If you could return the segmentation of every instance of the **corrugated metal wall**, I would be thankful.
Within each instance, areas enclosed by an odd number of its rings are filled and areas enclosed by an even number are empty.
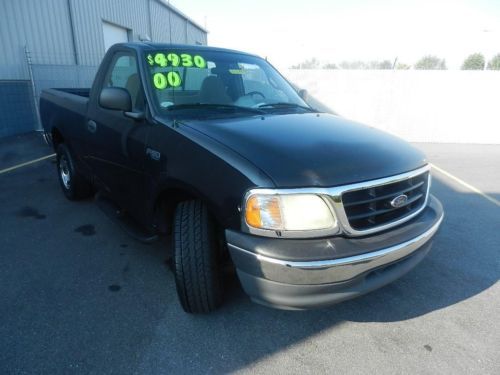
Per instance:
[[[0,0],[0,79],[29,79],[24,49],[26,44],[38,63],[75,64],[74,55],[72,49],[72,41],[71,37],[69,11],[66,0],[46,0],[42,1],[28,0]]]
[[[163,3],[156,1],[150,1],[151,29],[151,36],[153,41],[169,43],[182,43],[202,45],[207,45],[207,33],[182,16],[172,11]],[[170,23],[172,26],[172,37],[170,40]]]
[[[170,42],[170,16],[169,18],[170,11],[163,5],[156,1],[150,1],[149,4],[150,8],[151,28],[151,37],[153,41],[166,43]]]
[[[141,36],[149,35],[152,41],[197,44],[207,44],[206,32],[189,20],[177,10],[173,10],[161,0],[0,0],[0,64],[0,79],[29,79],[24,51],[25,44],[32,55],[33,64],[52,64],[71,65],[75,64],[93,66],[99,64],[104,54],[104,44],[102,22],[106,21],[128,29],[130,41],[138,41]],[[170,39],[170,29],[173,35]],[[73,31],[71,26],[73,20]]]
[[[205,45],[207,44],[207,33],[194,25],[192,23],[188,22],[187,29],[187,39],[186,43],[190,44]]]
[[[79,57],[79,64],[84,65],[98,65],[103,57],[105,49],[104,47],[103,30],[102,22],[106,21],[128,29],[130,30],[129,40],[138,40],[138,35],[144,35],[149,34],[149,28],[148,15],[149,9],[146,1],[126,0],[101,0],[97,1],[81,0],[70,0],[74,24],[76,50]]]
[[[187,24],[185,19],[175,14],[171,14],[171,19],[170,19],[172,27],[171,26],[172,38],[172,43],[186,43],[187,41]]]

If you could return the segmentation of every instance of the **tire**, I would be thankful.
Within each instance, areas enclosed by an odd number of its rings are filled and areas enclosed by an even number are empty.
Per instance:
[[[91,184],[76,170],[74,160],[68,148],[65,144],[60,144],[57,148],[57,169],[59,181],[64,194],[69,200],[78,200],[90,197],[93,193]]]
[[[200,200],[180,202],[176,209],[174,223],[174,270],[177,292],[183,309],[188,313],[207,313],[213,311],[221,304],[222,298],[219,251],[216,238],[215,224],[208,212],[207,208]]]

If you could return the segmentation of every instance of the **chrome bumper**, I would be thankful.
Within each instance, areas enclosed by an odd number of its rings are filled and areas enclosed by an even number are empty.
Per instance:
[[[304,285],[340,283],[350,280],[370,271],[395,262],[409,256],[421,248],[429,241],[439,228],[445,214],[441,212],[439,217],[431,227],[423,233],[412,239],[393,246],[364,254],[331,260],[299,262],[271,258],[247,250],[228,243],[232,259],[236,265],[244,265],[243,271],[268,280],[288,284]]]

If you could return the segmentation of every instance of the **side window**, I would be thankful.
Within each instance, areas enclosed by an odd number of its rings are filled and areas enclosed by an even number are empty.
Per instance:
[[[130,94],[132,100],[132,104],[135,109],[144,110],[144,96],[138,73],[137,60],[135,56],[129,53],[119,52],[114,57],[109,70],[106,76],[103,87],[117,87],[126,89]]]

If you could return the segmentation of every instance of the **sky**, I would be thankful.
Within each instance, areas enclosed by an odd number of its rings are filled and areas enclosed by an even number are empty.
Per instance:
[[[250,1],[232,0],[171,0],[172,4],[208,30],[208,45],[247,51],[268,58],[271,63],[283,69],[307,59],[314,57],[324,63],[348,60],[394,60],[411,65],[424,55],[432,54],[445,59],[449,69],[458,69],[467,55],[477,52],[483,53],[488,60],[500,51],[500,0],[401,0],[397,1],[385,0],[254,0]]]

